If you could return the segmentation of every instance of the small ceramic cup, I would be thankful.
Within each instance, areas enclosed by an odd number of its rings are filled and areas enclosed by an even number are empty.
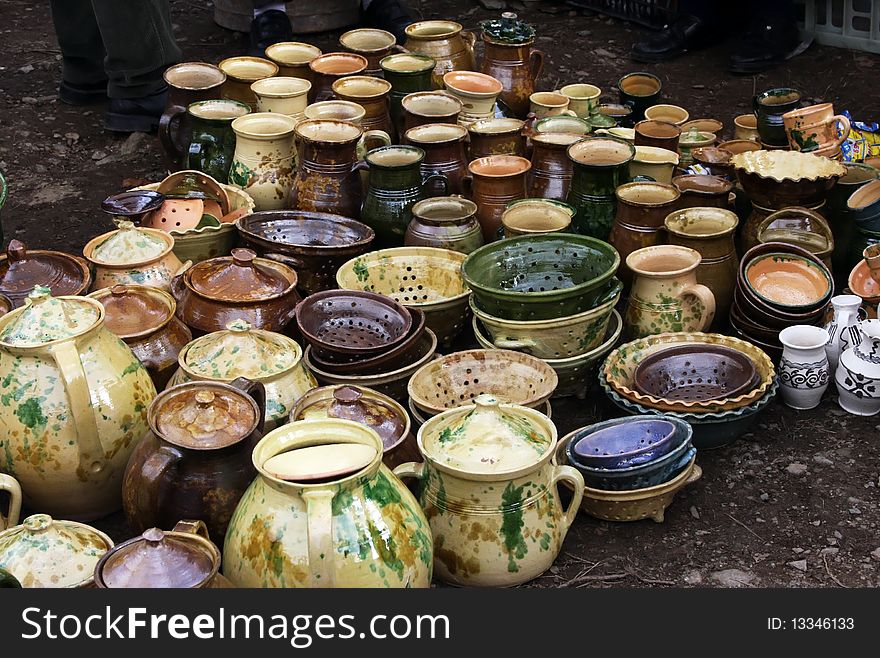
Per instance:
[[[565,85],[556,92],[569,98],[569,104],[568,109],[572,110],[577,117],[585,119],[596,112],[598,107],[599,101],[602,91],[599,87],[591,84],[581,83]]]
[[[760,138],[757,127],[757,118],[754,113],[738,115],[734,120],[735,129],[734,134],[735,139],[740,140],[748,140],[760,142]]]
[[[635,124],[635,146],[649,146],[664,149],[678,153],[681,134],[681,129],[674,124],[663,121],[646,119]]]
[[[334,94],[332,88],[333,83],[343,77],[363,74],[368,64],[367,58],[354,53],[336,52],[321,55],[311,60],[309,64],[313,77],[313,87],[309,99],[316,101],[332,100]]]
[[[577,117],[577,114],[569,108],[570,99],[561,93],[555,92],[535,92],[529,96],[530,106],[530,113],[534,115],[538,120],[553,116],[565,115]]]
[[[687,122],[690,116],[686,109],[679,106],[668,104],[658,104],[650,107],[645,110],[645,119],[654,120],[666,122],[681,126]]]
[[[257,111],[281,113],[296,119],[302,119],[308,103],[308,93],[311,88],[311,84],[308,80],[292,77],[274,77],[256,81],[250,87],[256,97]]]

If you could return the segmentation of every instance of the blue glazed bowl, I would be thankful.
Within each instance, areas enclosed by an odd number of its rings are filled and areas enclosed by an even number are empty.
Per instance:
[[[676,446],[673,440],[678,428],[673,421],[655,417],[633,417],[612,420],[585,428],[578,433],[569,444],[571,462],[594,468],[619,469],[646,463],[663,456]]]

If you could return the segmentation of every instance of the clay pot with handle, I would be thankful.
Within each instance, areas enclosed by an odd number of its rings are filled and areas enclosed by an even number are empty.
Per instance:
[[[500,81],[504,87],[499,98],[511,111],[515,116],[525,119],[529,110],[529,98],[535,91],[535,84],[543,69],[545,57],[543,51],[533,47],[534,40],[532,39],[519,43],[510,43],[495,39],[484,32],[482,36],[484,52],[480,71]]]

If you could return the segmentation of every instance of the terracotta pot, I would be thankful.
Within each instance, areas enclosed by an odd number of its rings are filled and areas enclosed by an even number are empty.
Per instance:
[[[679,142],[681,135],[681,129],[674,124],[656,120],[644,120],[635,124],[635,146],[648,146],[665,149],[677,153],[679,148]]]
[[[439,124],[427,124],[410,129],[404,134],[404,142],[418,146],[425,151],[425,157],[420,166],[422,176],[427,177],[433,174],[441,174],[446,177],[448,194],[463,194],[463,179],[468,175],[466,147],[467,132],[462,126],[443,123]],[[429,196],[439,196],[443,194],[441,181],[426,181]]]
[[[573,174],[573,165],[567,154],[568,147],[581,139],[580,135],[560,133],[541,133],[532,136],[531,140],[532,148],[531,167],[527,179],[527,196],[533,198],[542,198],[563,201],[567,198]]]
[[[286,115],[299,122],[305,117],[304,113],[308,103],[308,94],[311,88],[311,82],[295,77],[273,77],[254,82],[251,87],[257,99],[256,108],[258,112],[272,112]]]
[[[191,138],[187,148],[185,163],[186,169],[202,172],[212,177],[219,183],[228,183],[228,173],[232,163],[236,140],[231,124],[234,119],[249,113],[251,109],[242,103],[226,99],[216,99],[205,101],[199,101],[188,106],[187,113],[191,128]],[[282,80],[279,78],[270,78],[269,80]]]
[[[730,192],[733,188],[733,183],[720,177],[704,175],[684,175],[673,177],[672,183],[681,193],[678,203],[678,209],[697,207],[713,207],[727,209],[729,205]]]
[[[150,429],[132,453],[123,478],[123,505],[129,526],[139,533],[153,527],[173,527],[175,517],[196,517],[204,521],[212,537],[222,544],[231,515],[241,496],[257,474],[251,462],[251,452],[262,435],[265,416],[265,392],[261,384],[240,378],[229,384],[198,382],[176,385],[158,395],[148,410]]]
[[[352,53],[337,52],[323,54],[311,60],[309,66],[313,75],[313,87],[309,98],[313,102],[328,100],[333,98],[332,86],[334,82],[346,76],[359,75],[363,74],[367,67],[368,62],[366,58],[360,55]]]
[[[415,92],[404,96],[401,102],[403,114],[403,132],[407,131],[412,128],[427,124],[443,123],[448,124],[456,124],[463,105],[459,99],[445,92],[439,91],[427,91],[423,92]]]
[[[578,118],[587,119],[598,112],[598,103],[602,90],[594,85],[582,83],[575,83],[561,87],[557,92],[569,97],[569,109],[573,111]]]
[[[850,134],[850,121],[846,116],[834,114],[833,105],[828,102],[786,112],[782,117],[789,145],[794,150],[808,152],[827,150],[837,151]]]
[[[389,97],[391,90],[391,83],[378,78],[366,76],[349,76],[334,82],[332,86],[333,93],[338,99],[356,103],[365,109],[365,114],[359,124],[366,130],[381,130],[391,135],[395,134],[389,111]]]
[[[259,80],[275,76],[279,74],[279,68],[274,62],[260,57],[241,56],[224,59],[219,63],[219,67],[226,75],[226,79],[221,88],[221,94],[222,98],[234,100],[248,105],[252,111],[256,110],[256,97],[251,88],[251,84]]]
[[[524,157],[526,152],[524,131],[526,122],[512,118],[493,118],[476,121],[467,126],[470,141],[469,156],[471,160],[496,155],[512,155]]]
[[[126,343],[138,359],[147,369],[157,389],[164,387],[176,369],[178,356],[183,347],[192,340],[192,333],[176,315],[176,303],[173,297],[163,290],[135,285],[115,285],[111,287],[96,291],[88,296],[99,301],[104,306],[106,327]]]
[[[278,76],[293,77],[313,82],[313,75],[308,63],[322,54],[321,50],[313,45],[300,42],[279,42],[268,47],[265,52],[266,57],[275,63],[279,68]]]
[[[294,308],[301,299],[296,291],[297,277],[295,271],[283,264],[257,257],[251,249],[234,248],[231,256],[210,259],[194,265],[175,279],[172,285],[172,292],[178,304],[178,316],[196,335],[224,329],[229,322],[236,319],[248,320],[255,328],[281,332],[294,317]]]
[[[467,179],[470,187],[471,197],[478,207],[476,216],[482,230],[484,241],[488,243],[496,239],[498,230],[501,225],[501,218],[509,202],[526,197],[525,184],[526,176],[531,166],[529,161],[522,157],[506,155],[500,155],[480,158],[471,161],[468,167],[471,178]]]
[[[404,239],[404,246],[417,246],[447,249],[467,254],[482,246],[484,242],[480,226],[476,218],[477,206],[474,202],[457,196],[429,198],[418,202],[412,207],[413,220],[408,225]]]
[[[757,129],[761,142],[769,146],[788,147],[788,141],[782,116],[786,113],[799,107],[801,103],[802,95],[798,90],[790,88],[775,88],[760,93],[753,98],[753,105],[757,119]]]
[[[467,128],[471,123],[478,120],[495,117],[495,104],[503,88],[499,81],[487,75],[471,71],[451,71],[443,76],[443,83],[447,92],[459,99],[462,104],[462,109],[459,115],[459,124]]]
[[[379,62],[393,52],[406,52],[403,48],[397,45],[395,35],[385,30],[370,28],[360,28],[345,32],[339,38],[339,44],[345,50],[362,56],[367,59],[367,66],[363,74],[375,77],[382,77],[383,72]]]
[[[358,170],[367,166],[358,158],[358,147],[363,148],[365,141],[370,138],[378,139],[386,145],[391,143],[390,137],[382,131],[364,131],[358,126],[347,122],[323,120],[307,120],[297,125],[296,134],[299,141],[299,167],[293,182],[291,202],[294,209],[337,214],[354,218],[359,218],[363,195],[363,190]]]
[[[481,68],[481,72],[493,77],[501,82],[503,89],[499,98],[518,118],[525,118],[529,110],[529,97],[535,92],[535,84],[542,71],[544,63],[544,52],[533,47],[533,40],[513,44],[498,41],[483,32],[482,37],[484,48]]]
[[[661,98],[662,84],[659,78],[651,73],[643,72],[638,72],[625,75],[618,81],[617,86],[621,104],[629,106],[632,111],[629,120],[636,122],[641,121],[644,117],[645,110],[649,107],[658,104]]]
[[[428,91],[433,88],[432,73],[435,63],[433,59],[425,55],[406,54],[388,55],[379,62],[383,71],[385,79],[392,84],[392,91],[390,97],[390,109],[393,122],[399,134],[404,132],[402,103],[402,99],[410,93]]]
[[[240,117],[231,123],[236,136],[236,148],[229,174],[229,181],[243,189],[253,200],[257,210],[281,209],[287,205],[296,166],[294,147],[294,130],[298,122],[289,116],[272,112],[259,112]]]
[[[354,102],[339,100],[330,100],[313,103],[307,106],[304,112],[305,118],[312,120],[343,121],[360,126],[366,115],[366,110],[360,105]]]
[[[476,37],[473,33],[463,30],[462,25],[453,21],[439,20],[428,20],[410,24],[405,30],[407,38],[404,46],[408,51],[428,56],[434,60],[433,81],[435,88],[442,88],[444,75],[451,71],[474,71],[476,67],[474,48]]]
[[[38,250],[28,250],[25,244],[12,238],[5,253],[0,256],[0,292],[10,300],[14,308],[20,307],[37,285],[48,287],[54,296],[79,295],[87,291],[92,280],[87,261],[83,258],[56,251]]]

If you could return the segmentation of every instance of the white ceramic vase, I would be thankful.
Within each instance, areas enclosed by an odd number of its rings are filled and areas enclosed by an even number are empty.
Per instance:
[[[804,325],[795,325],[781,330],[779,338],[784,347],[779,369],[780,391],[784,401],[788,406],[797,409],[811,409],[818,406],[829,382],[829,364],[825,349],[829,333],[823,328]]]
[[[825,351],[828,358],[830,371],[832,377],[837,369],[840,355],[847,349],[860,342],[860,333],[858,327],[858,313],[863,299],[855,295],[837,295],[830,300],[834,310],[833,319],[825,327],[829,335],[829,340],[825,347]]]
[[[867,320],[859,323],[860,342],[841,354],[835,378],[839,394],[839,404],[845,410],[856,415],[871,416],[880,412],[880,320]]]

